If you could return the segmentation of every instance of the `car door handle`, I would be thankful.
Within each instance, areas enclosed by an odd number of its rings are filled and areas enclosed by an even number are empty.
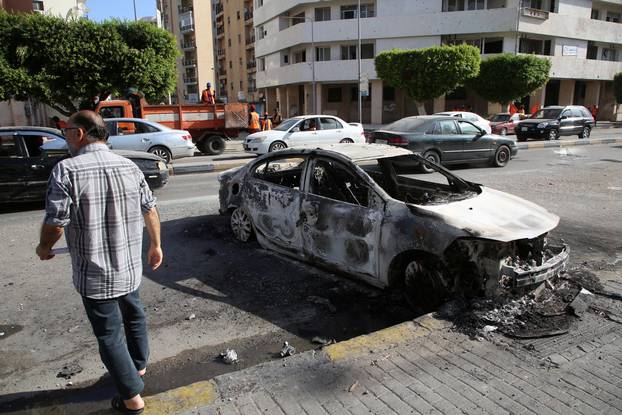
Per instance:
[[[35,171],[44,169],[45,167],[44,165],[36,164],[30,166],[30,169],[35,170]]]
[[[141,140],[144,142],[149,142],[152,141],[148,138],[142,138]]]

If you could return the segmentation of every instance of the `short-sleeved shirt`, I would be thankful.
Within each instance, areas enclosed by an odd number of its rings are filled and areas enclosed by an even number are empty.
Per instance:
[[[104,143],[94,143],[83,147],[76,156],[59,162],[54,168],[49,180],[47,193],[45,223],[54,226],[64,227],[72,262],[74,287],[82,296],[95,299],[110,299],[128,294],[139,287],[142,274],[142,254],[143,214],[156,206],[156,202],[142,172],[133,162],[110,151]]]

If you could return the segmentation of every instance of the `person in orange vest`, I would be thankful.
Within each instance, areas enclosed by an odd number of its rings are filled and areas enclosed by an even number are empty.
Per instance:
[[[204,104],[215,104],[215,94],[211,89],[211,83],[208,82],[205,89],[202,92],[201,98],[201,102]]]
[[[596,126],[597,120],[598,111],[598,107],[597,105],[593,105],[591,108],[591,113],[594,119],[594,126]]]
[[[261,123],[262,131],[268,131],[272,129],[272,122],[269,117],[268,112],[264,113],[264,117]]]
[[[255,111],[255,107],[254,105],[250,105],[249,109],[250,111],[249,115],[248,130],[249,134],[255,133],[260,131],[260,119],[259,114]]]

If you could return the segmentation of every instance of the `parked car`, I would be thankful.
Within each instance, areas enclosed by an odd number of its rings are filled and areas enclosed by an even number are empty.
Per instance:
[[[518,123],[516,130],[517,141],[525,141],[530,138],[535,138],[549,140],[556,140],[561,136],[576,135],[580,138],[589,138],[591,131],[595,124],[594,119],[588,109],[582,106],[551,106],[540,109],[529,118]]]
[[[357,277],[376,287],[394,287],[406,293],[416,305],[427,308],[438,304],[454,294],[477,295],[493,295],[538,284],[564,269],[569,257],[566,245],[547,242],[547,234],[557,226],[560,218],[537,205],[515,196],[464,180],[445,169],[404,148],[372,144],[334,144],[321,149],[302,148],[285,150],[264,155],[245,165],[220,174],[220,213],[231,214],[230,221],[234,237],[245,242],[255,236],[263,248]],[[436,172],[436,177],[410,175],[422,163]]]
[[[472,112],[460,111],[449,111],[445,112],[440,112],[433,115],[441,115],[457,117],[471,122],[476,125],[483,130],[485,130],[488,134],[492,133],[491,123],[477,114]]]
[[[499,113],[490,118],[490,122],[492,133],[504,136],[515,133],[515,127],[518,122],[521,121],[521,115],[518,113],[511,114],[509,113]]]
[[[174,130],[157,123],[135,118],[111,118],[104,119],[109,135],[107,142],[110,148],[116,150],[128,150],[149,152],[163,158],[167,164],[174,159],[193,156],[197,149],[189,132],[182,130]],[[63,145],[62,141],[54,144],[47,144],[46,149],[52,150],[51,146]]]
[[[56,147],[65,140],[60,131],[52,128],[36,127],[1,127],[0,132],[0,203],[34,201],[44,200],[47,188],[48,179],[52,169],[60,160],[69,156],[66,149],[51,149],[47,151],[43,150],[42,143],[52,143]],[[118,154],[130,159],[141,169],[148,183],[152,189],[163,187],[167,183],[169,175],[167,167],[163,159],[155,155],[143,152],[125,151],[114,151]]]
[[[338,117],[327,115],[309,115],[296,117],[284,120],[279,126],[269,131],[262,131],[250,135],[245,139],[243,146],[245,151],[256,154],[261,154],[284,149],[290,147],[303,145],[322,146],[337,143],[365,143],[366,138],[362,124],[358,123],[347,123]]]
[[[434,116],[414,116],[401,119],[373,133],[371,141],[380,144],[387,144],[404,147],[421,154],[425,158],[436,164],[461,164],[479,162],[488,162],[497,167],[504,167],[513,156],[517,154],[518,150],[514,141],[510,139],[495,135],[490,135],[471,122],[463,119],[450,116]],[[434,171],[422,164],[422,169],[427,172]]]

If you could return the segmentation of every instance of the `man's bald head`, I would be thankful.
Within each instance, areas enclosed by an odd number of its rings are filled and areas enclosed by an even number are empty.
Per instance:
[[[82,129],[86,135],[87,141],[91,142],[102,141],[106,141],[108,134],[104,121],[100,115],[90,110],[84,110],[76,113],[68,119],[70,127],[78,127]]]

